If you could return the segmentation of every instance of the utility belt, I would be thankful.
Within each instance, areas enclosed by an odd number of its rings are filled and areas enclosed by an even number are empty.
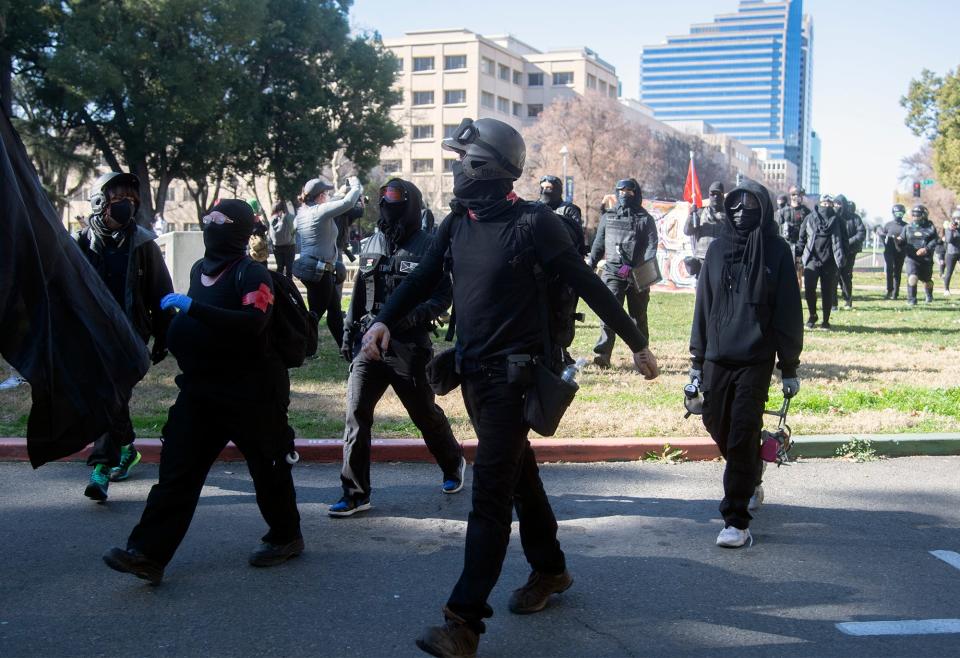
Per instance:
[[[336,270],[336,261],[323,261],[309,255],[302,255],[294,262],[293,269],[293,274],[298,278],[304,281],[313,282],[318,282],[328,273],[334,274]]]

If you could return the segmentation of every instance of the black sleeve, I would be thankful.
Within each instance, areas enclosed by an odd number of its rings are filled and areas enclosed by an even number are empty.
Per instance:
[[[605,221],[604,216],[601,216],[593,244],[591,250],[590,257],[590,261],[594,266],[604,257],[605,247]]]
[[[861,245],[865,244],[866,238],[866,230],[864,225],[861,219],[857,218],[855,222],[857,227],[855,235],[851,240],[852,244]]]
[[[401,321],[397,323],[396,330],[400,330],[422,326],[437,319],[449,308],[452,301],[452,286],[449,274],[444,273],[429,299],[419,304]]]
[[[149,298],[144,300],[144,304],[149,310],[151,322],[151,332],[154,338],[154,346],[165,347],[167,330],[174,313],[172,309],[164,310],[160,308],[160,302],[162,298],[173,291],[172,281],[159,247],[153,240],[143,244],[144,250],[143,254],[147,272],[149,291]]]
[[[451,214],[441,223],[431,247],[414,270],[391,295],[375,320],[392,328],[418,305],[417,304],[427,300],[434,291],[444,274],[445,255],[450,243],[450,225],[462,216]]]
[[[939,235],[936,229],[932,229],[931,233],[932,233],[931,239],[926,242],[924,246],[926,247],[928,251],[933,251],[936,247],[940,241]]]
[[[568,249],[556,255],[550,262],[544,262],[544,266],[549,273],[557,275],[577,293],[603,321],[607,323],[628,345],[633,352],[637,352],[648,346],[648,337],[642,334],[637,326],[624,310],[622,306],[596,275],[583,261],[573,249]]]
[[[355,330],[355,325],[360,321],[366,310],[366,287],[363,275],[358,272],[354,280],[353,290],[351,296],[351,300],[344,321],[344,340],[352,340],[352,335]]]
[[[803,255],[808,237],[808,224],[812,215],[812,214],[806,216],[801,223],[799,231],[799,236],[794,257],[802,257]]]
[[[690,340],[691,365],[695,369],[702,371],[705,357],[707,342],[707,328],[710,315],[713,296],[713,290],[710,278],[710,256],[713,245],[712,243],[708,250],[698,278],[694,312]]]
[[[658,233],[656,225],[656,220],[648,214],[644,223],[643,230],[646,242],[646,246],[643,259],[643,263],[655,258],[658,250]]]
[[[796,378],[803,344],[803,313],[799,286],[794,267],[790,259],[785,257],[780,259],[777,275],[777,288],[772,315],[777,347],[778,367],[783,378]]]
[[[241,276],[238,286],[241,299],[241,310],[233,310],[216,307],[197,300],[192,300],[188,315],[213,328],[238,334],[257,336],[265,330],[274,307],[274,291],[271,277],[265,266],[254,262],[247,265]],[[228,272],[227,275],[237,276],[235,272]]]

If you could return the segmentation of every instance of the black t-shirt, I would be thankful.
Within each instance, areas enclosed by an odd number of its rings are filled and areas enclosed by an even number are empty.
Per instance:
[[[126,283],[129,259],[129,247],[131,239],[127,237],[119,246],[112,238],[103,239],[102,259],[103,257],[102,276],[104,281],[114,298],[119,304],[121,308],[126,310],[125,297]]]
[[[177,384],[183,391],[228,402],[263,400],[275,392],[276,376],[287,371],[268,344],[266,328],[274,308],[272,279],[264,266],[258,263],[248,263],[238,281],[238,264],[228,266],[212,286],[202,285],[200,268],[196,265],[192,268],[188,296],[193,300],[188,313],[178,312],[170,324],[167,337],[168,348],[175,357],[182,372],[177,378]]]

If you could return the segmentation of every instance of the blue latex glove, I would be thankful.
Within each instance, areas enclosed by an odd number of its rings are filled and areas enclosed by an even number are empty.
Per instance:
[[[800,383],[798,378],[786,378],[782,380],[782,389],[785,398],[792,398],[800,391]]]
[[[161,299],[160,306],[162,310],[166,310],[172,307],[183,312],[188,312],[193,300],[186,295],[175,293],[169,293]]]

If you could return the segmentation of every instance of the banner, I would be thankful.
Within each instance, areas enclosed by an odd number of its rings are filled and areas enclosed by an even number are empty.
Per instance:
[[[690,238],[684,234],[684,227],[692,205],[683,201],[644,200],[641,204],[656,219],[659,240],[657,256],[663,279],[653,290],[696,291],[696,278],[688,274],[683,258],[694,255]]]

